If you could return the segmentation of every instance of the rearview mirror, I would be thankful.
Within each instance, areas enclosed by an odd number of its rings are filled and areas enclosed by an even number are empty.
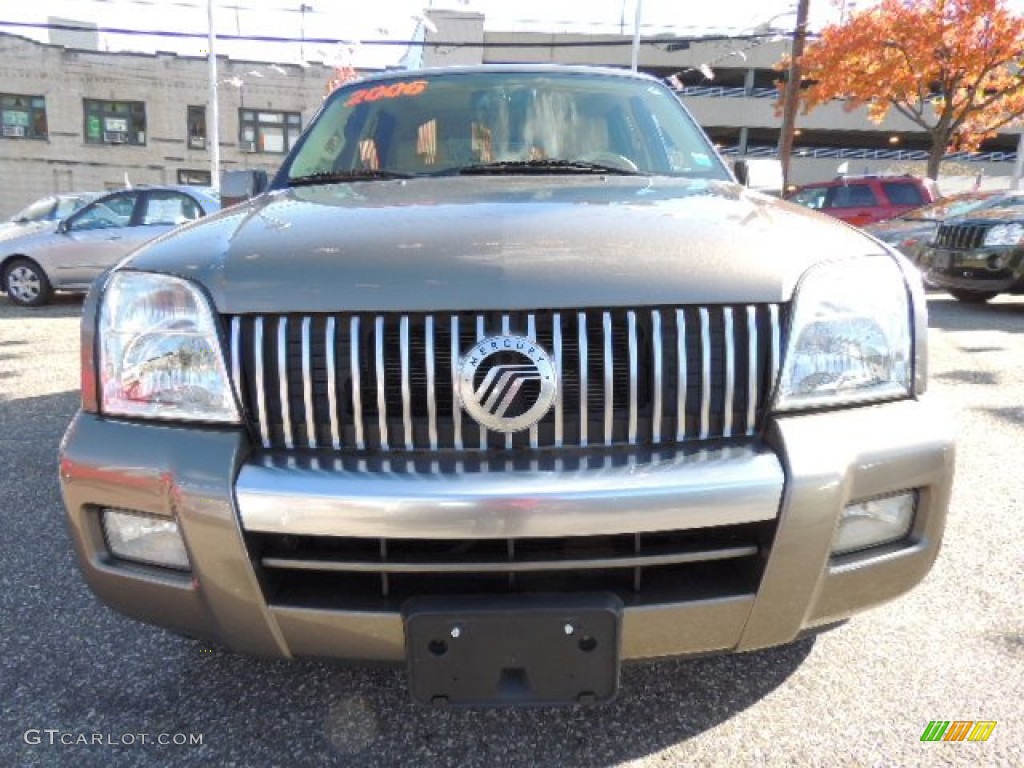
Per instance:
[[[227,171],[221,174],[220,194],[222,207],[228,207],[261,194],[270,186],[267,171],[259,169],[241,170]]]

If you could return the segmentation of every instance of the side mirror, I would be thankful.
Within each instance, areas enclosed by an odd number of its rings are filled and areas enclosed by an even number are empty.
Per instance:
[[[774,158],[738,158],[733,163],[733,172],[738,182],[744,186],[753,190],[778,197],[783,195],[783,178],[781,162]]]
[[[220,188],[221,206],[225,208],[256,196],[264,192],[270,186],[267,171],[259,169],[228,171],[222,173]]]
[[[58,222],[55,231],[59,234],[66,234],[69,230],[69,219],[65,218]]]
[[[744,186],[748,186],[749,174],[749,167],[747,161],[741,158],[742,159],[736,159],[733,163],[732,169],[738,183]]]

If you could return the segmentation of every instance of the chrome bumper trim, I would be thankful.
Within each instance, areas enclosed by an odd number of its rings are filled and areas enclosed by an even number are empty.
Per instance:
[[[506,538],[605,535],[723,526],[776,519],[785,478],[779,459],[765,447],[727,447],[692,453],[665,451],[624,461],[610,457],[581,457],[578,469],[555,462],[549,467],[516,468],[504,462],[490,472],[486,466],[440,465],[438,461],[384,460],[371,465],[366,460],[277,458],[269,455],[243,466],[234,489],[244,530],[284,534],[391,538]]]

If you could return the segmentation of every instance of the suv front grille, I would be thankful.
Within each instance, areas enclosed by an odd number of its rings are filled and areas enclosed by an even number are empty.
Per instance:
[[[780,304],[671,308],[427,314],[236,315],[225,318],[229,330],[232,379],[250,425],[264,448],[277,450],[394,451],[467,451],[607,445],[651,445],[754,434],[758,430],[779,366],[783,324]],[[554,361],[559,377],[559,398],[541,421],[532,428],[511,435],[482,429],[460,406],[453,390],[453,372],[460,358],[478,339],[501,334],[523,335],[540,342]]]
[[[992,225],[984,222],[984,224],[960,224],[940,225],[937,232],[935,244],[937,247],[955,250],[973,250],[982,246],[986,234]]]

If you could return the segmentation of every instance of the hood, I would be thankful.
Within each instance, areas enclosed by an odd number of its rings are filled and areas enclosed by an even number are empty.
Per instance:
[[[979,224],[990,225],[1002,223],[1024,223],[1024,209],[1020,208],[1010,209],[1005,208],[1001,209],[996,208],[987,210],[976,211],[958,217],[946,219],[942,225],[960,225]]]
[[[936,220],[915,219],[909,220],[903,220],[898,218],[865,226],[864,230],[884,241],[890,243],[897,243],[912,237],[920,238],[931,234],[935,232],[940,222]]]
[[[222,313],[273,312],[481,310],[674,305],[687,303],[776,302],[788,300],[799,277],[814,261],[877,254],[882,247],[862,233],[821,214],[723,182],[627,177],[491,177],[417,179],[314,186],[273,192],[180,229],[143,247],[121,267],[167,272],[202,282]]]
[[[12,240],[34,234],[53,232],[56,228],[58,222],[50,220],[43,220],[22,223],[8,222],[0,224],[0,242],[5,244]]]

